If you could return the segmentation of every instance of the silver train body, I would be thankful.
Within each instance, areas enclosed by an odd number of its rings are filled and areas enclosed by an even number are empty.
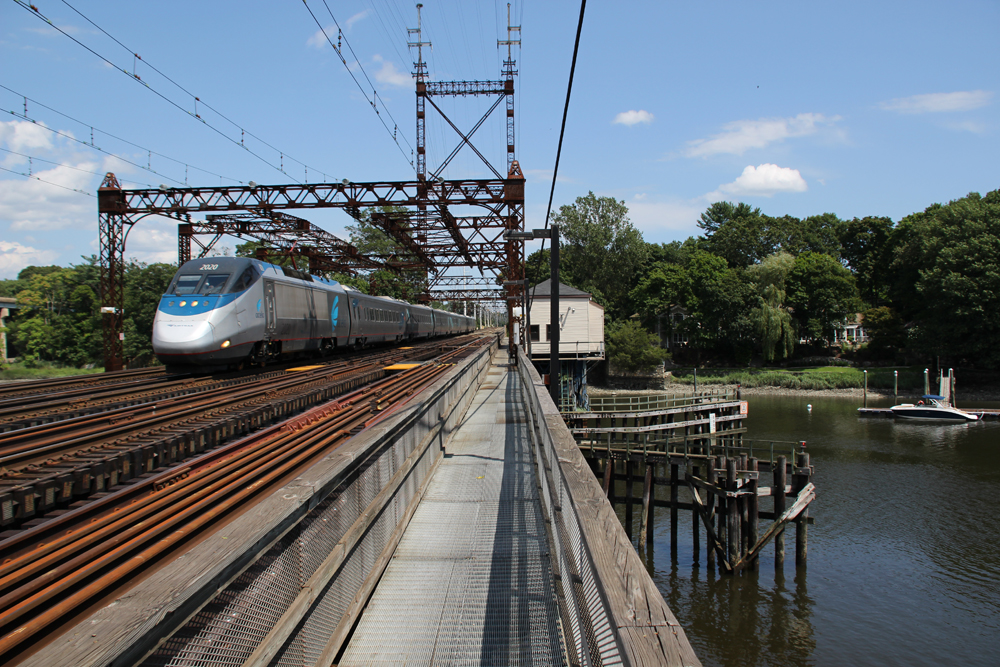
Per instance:
[[[285,355],[310,351],[327,353],[343,347],[412,340],[470,332],[476,328],[475,318],[381,297],[370,296],[336,282],[249,258],[213,257],[193,260],[181,266],[160,302],[153,323],[153,349],[160,361],[169,366],[227,367],[248,361],[258,363]]]

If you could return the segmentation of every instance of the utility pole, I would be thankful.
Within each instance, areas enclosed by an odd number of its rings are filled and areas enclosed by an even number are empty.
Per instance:
[[[551,263],[550,276],[551,280],[550,343],[550,362],[549,366],[550,386],[550,394],[557,408],[560,406],[560,384],[559,380],[560,374],[559,343],[560,339],[559,314],[560,310],[559,301],[559,224],[551,224],[551,248],[550,253]]]

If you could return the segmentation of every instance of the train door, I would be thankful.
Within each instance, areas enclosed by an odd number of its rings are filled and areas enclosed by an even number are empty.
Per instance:
[[[266,333],[268,338],[275,333],[277,321],[275,307],[275,296],[274,283],[271,281],[264,281],[264,288],[265,313],[266,323]]]

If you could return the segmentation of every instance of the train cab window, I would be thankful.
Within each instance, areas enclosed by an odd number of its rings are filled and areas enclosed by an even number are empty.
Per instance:
[[[173,291],[174,295],[184,295],[197,293],[198,286],[202,279],[200,274],[189,274],[185,275],[178,275]]]
[[[221,294],[230,277],[230,274],[211,274],[206,276],[204,283],[202,284],[200,293],[204,295]]]
[[[256,273],[252,266],[248,266],[240,276],[233,284],[228,291],[230,293],[236,293],[244,291],[252,284],[256,277]]]

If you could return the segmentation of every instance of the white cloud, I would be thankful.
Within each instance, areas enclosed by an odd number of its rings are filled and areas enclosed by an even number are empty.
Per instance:
[[[723,126],[724,131],[709,138],[690,141],[684,154],[689,157],[706,157],[718,154],[728,154],[741,155],[747,150],[765,147],[769,144],[791,138],[815,134],[822,126],[831,125],[841,119],[838,115],[830,117],[816,113],[805,113],[789,118],[770,118],[734,121]]]
[[[780,167],[774,164],[766,163],[755,167],[751,165],[747,166],[739,177],[731,183],[720,185],[716,191],[706,194],[705,198],[712,202],[724,199],[730,196],[763,196],[768,197],[781,192],[805,192],[808,186],[798,170],[789,168]]]
[[[10,179],[0,180],[0,220],[8,220],[12,231],[47,231],[65,229],[87,229],[96,233],[97,219],[94,198],[62,188],[71,188],[94,193],[99,185],[99,176],[59,166],[47,170],[32,172],[39,180],[15,177]],[[97,171],[98,163],[85,163],[76,164],[78,168]]]
[[[328,35],[331,36],[331,39],[336,37],[336,32],[337,30],[335,25],[327,26],[324,29],[315,31],[308,39],[306,45],[318,49],[324,49],[329,46]]]
[[[990,103],[993,96],[992,92],[980,90],[945,93],[924,94],[890,100],[879,105],[882,109],[910,114],[964,111],[974,110],[986,106]]]
[[[612,122],[615,124],[622,124],[628,126],[632,126],[640,123],[649,124],[654,120],[654,116],[650,112],[643,110],[630,110],[617,114]]]
[[[57,251],[47,250],[42,250],[16,242],[0,241],[0,279],[14,279],[23,268],[33,265],[49,265],[53,263],[58,255]]]
[[[968,120],[966,121],[943,123],[946,128],[958,131],[965,131],[977,134],[985,134],[988,128],[985,123]]]
[[[7,122],[0,122],[0,145],[17,152],[26,153],[39,150],[51,150],[53,146],[52,140],[53,134],[37,124],[26,121],[11,121]]]
[[[354,24],[368,16],[369,12],[370,11],[366,10],[355,14],[346,20],[345,26],[349,31],[353,26]]]
[[[373,61],[377,63],[381,63],[381,68],[375,72],[375,77],[376,81],[392,86],[403,87],[408,87],[412,85],[412,79],[410,75],[397,70],[393,62],[383,59],[379,54],[373,55]]]

